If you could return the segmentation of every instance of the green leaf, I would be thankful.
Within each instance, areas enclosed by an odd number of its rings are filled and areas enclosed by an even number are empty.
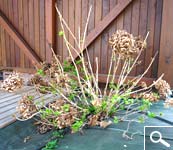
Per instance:
[[[59,138],[63,138],[63,130],[58,130],[60,131],[55,131],[52,133],[53,137]]]
[[[71,127],[73,132],[75,133],[75,132],[79,131],[79,130],[82,126],[83,125],[83,121],[81,119],[80,121],[76,121],[72,126],[73,127]]]
[[[80,59],[78,60],[77,60],[74,62],[78,65],[81,64],[82,60]]]
[[[120,122],[119,121],[118,117],[114,116],[114,120],[112,121],[116,124]]]
[[[147,115],[149,118],[153,118],[156,117],[156,114],[152,112],[148,111],[147,114]]]
[[[57,140],[53,140],[49,142],[48,142],[44,148],[41,150],[55,150],[56,146],[57,148],[58,141]]]
[[[29,100],[33,100],[34,96],[30,95],[28,96],[27,96]]]
[[[163,116],[164,115],[162,111],[161,113],[160,111],[159,116]]]
[[[42,69],[38,69],[37,72],[38,75],[45,76],[45,74],[43,70]]]
[[[64,34],[64,32],[63,31],[59,31],[58,35],[61,36],[65,35]]]
[[[144,123],[145,122],[145,118],[143,116],[139,116],[141,117],[138,117],[138,121],[141,123]]]
[[[64,104],[62,107],[62,108],[65,112],[69,112],[70,106],[69,104]]]

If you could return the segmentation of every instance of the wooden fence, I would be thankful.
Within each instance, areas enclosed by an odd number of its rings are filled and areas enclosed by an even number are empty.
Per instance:
[[[68,55],[68,52],[62,38],[58,34],[61,29],[57,14],[55,12],[55,1],[59,9],[74,35],[78,37],[79,25],[82,33],[86,22],[89,7],[92,6],[92,10],[87,33],[86,43],[93,69],[96,69],[95,61],[95,57],[98,57],[100,78],[104,80],[107,73],[110,61],[111,49],[108,43],[109,37],[118,29],[124,29],[131,33],[145,37],[148,31],[150,32],[147,42],[147,49],[141,56],[142,64],[136,67],[131,74],[132,76],[140,74],[144,71],[150,62],[152,56],[159,50],[159,54],[145,78],[155,78],[164,71],[166,73],[165,77],[173,86],[173,81],[171,78],[171,71],[167,71],[173,66],[172,64],[173,58],[171,57],[172,51],[172,38],[171,31],[173,31],[172,23],[173,23],[172,17],[173,11],[172,9],[173,5],[172,0],[106,0],[40,0],[0,0],[0,64],[1,68],[27,68],[27,71],[33,68],[32,62],[35,64],[40,61],[50,61],[52,56],[51,54],[50,45],[54,47],[55,52],[61,57],[61,60],[65,60]],[[74,45],[74,41],[68,32],[66,31],[67,36],[69,41]],[[77,54],[73,54],[76,58]]]

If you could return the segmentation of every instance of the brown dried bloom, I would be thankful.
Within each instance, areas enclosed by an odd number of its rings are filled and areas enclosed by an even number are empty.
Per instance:
[[[113,34],[109,40],[109,42],[112,48],[115,53],[115,54],[119,54],[120,55],[124,57],[122,58],[129,58],[133,57],[146,47],[146,45],[143,40],[139,37],[135,37],[131,34],[127,32],[124,30],[117,30],[116,33]]]
[[[31,99],[27,96],[25,96],[19,101],[17,109],[19,113],[21,116],[21,118],[26,119],[27,119],[33,115],[33,114],[37,112],[37,109],[35,104],[34,103],[33,99]]]
[[[42,122],[46,124],[48,123],[48,125],[52,120],[54,123],[56,127],[57,125],[57,128],[61,129],[66,127],[70,127],[75,121],[75,118],[77,118],[79,114],[78,110],[73,106],[71,104],[67,104],[65,100],[61,99],[58,100],[54,102],[50,103],[49,102],[48,109],[52,110],[52,113],[47,116],[46,119],[46,121],[43,117],[41,121]],[[48,119],[50,122],[47,122]]]
[[[70,77],[66,74],[61,74],[55,73],[56,83],[57,83],[59,87],[67,87],[69,85]]]
[[[99,124],[99,121],[98,121],[100,117],[98,113],[97,115],[94,115],[89,118],[88,125],[91,126],[95,126]]]
[[[149,92],[151,93],[143,93],[141,94],[141,98],[147,99],[151,102],[154,102],[159,101],[159,95],[155,94],[157,93]]]
[[[15,72],[11,74],[2,82],[1,87],[3,89],[9,92],[12,92],[16,90],[17,89],[21,88],[23,84],[23,80],[19,73],[15,73]]]
[[[159,94],[161,98],[165,99],[171,94],[171,90],[170,85],[164,80],[163,79],[159,80],[155,85],[156,90],[157,89]]]

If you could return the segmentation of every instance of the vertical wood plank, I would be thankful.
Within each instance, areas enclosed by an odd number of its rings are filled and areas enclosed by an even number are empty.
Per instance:
[[[123,30],[124,28],[123,29],[124,21],[124,12],[123,12],[118,16],[117,21],[117,30]],[[115,74],[119,75],[122,67],[122,63],[120,63],[119,68],[118,66],[117,73]],[[121,0],[118,0],[118,3],[121,3]]]
[[[58,33],[62,30],[59,19],[58,15],[57,14],[56,20],[57,24],[56,22],[57,26],[57,31],[56,40],[57,46],[56,44],[57,49],[56,52],[60,57],[61,62],[63,62],[63,37],[58,35]],[[61,5],[63,5],[62,0],[57,0],[57,6],[60,12],[62,13],[63,6]]]
[[[89,8],[88,7],[88,11],[91,6],[92,6],[92,9],[89,22],[88,27],[88,33],[89,33],[94,29],[95,25],[95,1],[93,0],[89,0],[88,3]],[[94,46],[92,43],[88,48],[89,60],[90,58],[91,65],[93,69],[94,67]]]
[[[139,24],[140,10],[140,0],[135,0],[137,1],[133,1],[132,6],[132,18],[131,22],[132,20],[131,31],[134,36],[138,36],[139,30]],[[136,74],[137,67],[134,67],[130,74],[131,76],[135,76]]]
[[[172,23],[173,25],[173,19],[172,15],[173,13],[173,9],[168,9],[173,7],[173,1],[171,0],[166,0],[168,1],[163,1],[163,9],[162,22],[161,35],[160,48],[159,61],[158,76],[162,74],[162,73],[166,74],[164,75],[164,79],[168,81],[171,85],[172,87],[173,85],[172,71],[173,69],[173,49],[172,51],[173,44],[172,39],[173,41],[173,35],[171,31],[173,30]]]
[[[70,0],[69,3],[69,12],[68,16],[69,16],[68,24],[70,29],[73,34],[75,34],[75,21],[73,16],[75,15],[75,0]],[[69,34],[69,40],[70,44],[74,46],[75,44],[75,43],[74,39],[70,33]],[[72,56],[74,52],[75,54],[74,50],[71,49],[72,54]],[[82,1],[85,2],[87,1]]]
[[[45,45],[45,0],[40,0],[40,54],[41,60],[45,61],[45,57],[46,59],[45,54],[46,54],[45,51],[46,50]]]
[[[141,0],[140,9],[140,16],[139,31],[139,35],[141,35],[144,39],[147,33],[146,26],[147,28],[147,12],[148,14],[147,8],[148,4],[148,0]],[[137,75],[142,74],[144,72],[145,60],[145,55],[146,51],[142,52],[142,53],[139,59],[140,60],[142,60],[141,64],[137,66]]]
[[[3,0],[0,0],[0,10],[3,11]]]
[[[153,55],[158,51],[160,51],[161,50],[159,46],[160,42],[161,32],[162,16],[163,2],[163,0],[157,0],[156,9],[155,25],[154,38],[154,44]],[[152,68],[152,77],[156,78],[158,73],[159,56],[160,55],[160,54],[157,56]],[[171,22],[171,19],[170,22],[168,18],[168,22],[172,23]],[[167,7],[172,7],[172,5],[171,5]],[[170,45],[172,43],[171,41]]]
[[[11,65],[10,52],[10,45],[9,40],[10,42],[10,37],[8,33],[5,31],[5,42],[6,48],[5,53],[6,51],[7,66],[10,67]],[[4,12],[7,18],[9,18],[8,11],[8,0],[7,0],[5,1],[4,2]]]
[[[155,23],[155,16],[156,4],[156,0],[151,0],[153,1],[149,1],[148,6],[148,17],[147,32],[149,31],[149,36],[147,40],[147,48],[145,58],[145,69],[147,68],[150,63],[152,56],[153,49],[154,43],[154,39]],[[147,73],[146,76],[147,77],[151,77],[152,75],[152,68],[150,68]]]
[[[34,20],[34,29],[35,43],[35,48],[34,46],[35,50],[35,51],[37,54],[38,56],[40,53],[40,18],[39,20],[40,14],[40,8],[39,1],[41,0],[34,0],[34,15],[35,13]]]
[[[116,25],[116,18],[115,21],[113,21],[110,25],[109,30],[108,28],[109,32],[108,30],[109,34],[108,38],[110,38],[111,37],[114,32],[115,34],[116,28],[117,23]],[[109,70],[110,66],[111,59],[112,53],[112,49],[109,43],[108,44],[108,62],[107,66],[108,64],[107,68],[109,68],[106,70]],[[117,0],[110,0],[110,7],[109,5],[110,8],[110,12],[117,4]],[[110,70],[113,71],[113,70],[114,69]]]
[[[0,36],[0,66],[3,66],[2,60],[3,62],[2,55],[2,50],[3,52],[2,47],[2,41]],[[0,34],[1,36],[2,29],[1,25],[0,28]],[[0,2],[0,4],[1,4],[1,3]]]
[[[131,33],[131,26],[132,22],[131,19],[132,15],[131,6],[132,8],[131,3],[124,11],[124,25],[123,26],[125,27],[123,27],[127,32]]]
[[[2,52],[2,56],[3,60],[2,64],[5,68],[7,65],[6,53],[5,50],[6,50],[5,43],[5,32],[3,28],[1,28],[1,38],[0,36],[1,40],[2,46],[1,44]]]
[[[47,62],[51,62],[52,58],[52,53],[51,46],[54,50],[55,47],[54,42],[55,39],[54,36],[55,32],[54,29],[55,31],[54,21],[55,17],[54,19],[55,15],[55,0],[46,0],[45,3],[45,18],[46,34],[46,60]]]
[[[9,44],[10,42],[10,53],[11,63],[11,67],[15,67],[16,63],[15,65],[15,57],[14,46],[14,42],[12,38],[10,36],[9,40],[10,38]],[[9,10],[9,20],[13,23],[14,22],[13,17],[13,4],[12,0],[9,0],[8,3],[9,7],[8,12]]]
[[[68,14],[69,8],[69,1],[67,0],[63,0],[63,17],[67,24],[68,24],[68,21],[69,17],[68,19],[69,15],[68,17],[69,12]],[[63,61],[67,59],[66,58],[68,57],[68,52],[65,42],[63,42]],[[69,35],[68,32],[67,28],[63,28],[65,29],[65,33],[64,34],[66,35],[67,41],[69,36],[67,35]]]
[[[27,11],[28,9],[25,10],[24,8],[26,7],[22,7],[25,5],[23,5],[23,1],[22,0],[18,0],[18,13],[16,26],[17,24],[18,28],[18,29],[21,35],[24,35],[24,31],[26,32],[28,31],[24,29],[24,11]],[[21,49],[20,51],[18,47],[17,46],[18,50],[18,56],[20,60],[15,60],[18,61],[18,66],[20,62],[20,67],[24,68],[25,66],[25,60],[28,61],[27,59],[29,58],[25,57],[24,53],[23,53]]]
[[[95,41],[94,54],[94,58],[96,58],[97,56],[98,60],[98,72],[101,73],[101,36],[99,36]],[[96,0],[95,7],[96,11],[95,9],[95,24],[97,24],[102,18],[102,0]],[[96,64],[94,59],[94,72],[96,69]]]
[[[103,30],[102,36],[102,40],[101,55],[101,72],[102,74],[106,74],[107,72],[108,60],[107,55],[108,57],[107,53],[108,55],[108,40],[109,36],[107,28],[104,32]],[[102,18],[103,18],[109,13],[110,1],[108,0],[103,0],[102,3],[103,3],[102,8],[102,12],[103,10],[102,14]]]
[[[28,42],[31,48],[34,49],[35,45],[35,41],[34,30],[34,0],[29,0],[29,12],[28,10],[29,16],[29,41]],[[32,65],[30,61],[29,63],[29,67],[33,66]]]
[[[14,20],[13,24],[16,29],[20,28],[19,27],[19,20],[18,17],[19,19],[18,15],[20,12],[20,7],[18,10],[18,2],[19,4],[18,0],[14,0],[12,1],[13,3],[13,14]],[[15,59],[15,65],[16,67],[20,67],[20,50],[18,46],[14,43],[14,47],[15,57],[14,55]]]

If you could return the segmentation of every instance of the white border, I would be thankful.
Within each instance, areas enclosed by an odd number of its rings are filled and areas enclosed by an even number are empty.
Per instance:
[[[150,128],[155,127],[160,127],[158,128],[162,127],[160,128],[166,128],[164,127],[169,128],[173,128],[173,126],[144,126],[144,150],[145,150],[145,128],[148,127],[148,128],[152,127]]]

